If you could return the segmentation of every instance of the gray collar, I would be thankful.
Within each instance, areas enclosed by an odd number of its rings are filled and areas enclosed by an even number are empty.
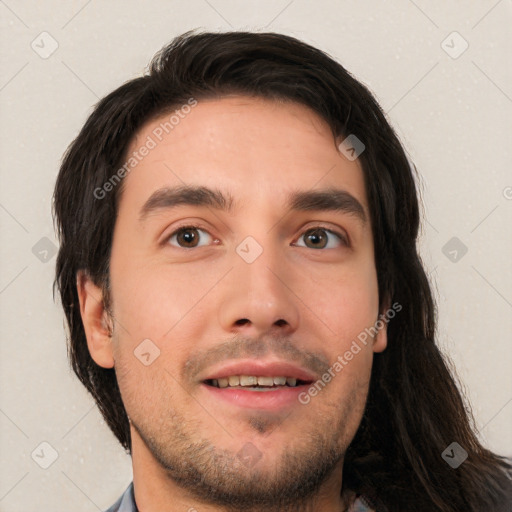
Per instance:
[[[115,504],[110,507],[106,512],[138,512],[135,502],[134,496],[133,481],[125,491]]]

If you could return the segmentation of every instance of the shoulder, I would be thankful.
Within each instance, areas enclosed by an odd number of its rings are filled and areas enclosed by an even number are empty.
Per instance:
[[[375,512],[375,510],[371,508],[367,505],[365,503],[362,499],[358,498],[357,498],[347,511],[350,512]]]
[[[353,504],[349,507],[348,512],[375,512],[375,509],[369,507],[363,499],[357,497]]]
[[[133,481],[125,491],[115,503],[107,510],[104,512],[137,512],[137,507],[136,509],[133,490]]]
[[[343,497],[345,502],[348,506],[347,512],[376,512],[376,511],[365,497],[354,492],[350,490],[345,490],[343,493]]]
[[[375,510],[368,505],[366,503],[363,498],[359,497],[355,499],[355,500],[351,505],[348,510],[348,512],[375,512]]]

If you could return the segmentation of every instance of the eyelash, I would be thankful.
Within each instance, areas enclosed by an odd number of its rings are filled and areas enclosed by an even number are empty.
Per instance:
[[[333,230],[321,225],[310,226],[299,235],[299,239],[307,233],[311,231],[321,230],[335,236],[343,246],[348,247],[350,246],[347,236],[343,234]],[[213,238],[211,234],[204,228],[198,225],[185,225],[179,227],[172,232],[169,236],[164,239],[163,244],[169,244],[170,240],[176,236],[181,232],[191,229],[193,229],[206,232]],[[191,247],[189,248],[176,245],[175,248],[187,250],[195,249],[198,247]],[[315,249],[308,247],[304,245],[299,247],[309,248],[315,250],[325,250],[325,248]]]

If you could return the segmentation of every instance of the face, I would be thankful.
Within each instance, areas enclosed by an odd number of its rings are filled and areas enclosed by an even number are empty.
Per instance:
[[[86,325],[90,353],[99,365],[115,368],[123,400],[131,425],[134,472],[143,467],[194,496],[212,503],[249,506],[258,496],[262,505],[305,498],[333,479],[340,485],[344,453],[360,423],[369,384],[373,352],[386,348],[385,328],[362,344],[357,338],[379,318],[379,302],[371,225],[361,165],[342,156],[327,124],[305,106],[237,96],[199,102],[166,134],[160,126],[170,118],[166,115],[145,125],[130,146],[129,155],[149,142],[148,137],[156,143],[125,178],[114,233],[110,270],[113,339],[107,342]]]

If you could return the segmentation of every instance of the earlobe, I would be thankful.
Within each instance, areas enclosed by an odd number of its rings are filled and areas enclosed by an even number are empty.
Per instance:
[[[387,345],[387,328],[389,320],[387,313],[390,309],[390,301],[386,301],[377,321],[376,324],[378,331],[374,339],[373,350],[375,352],[382,352],[386,349]]]
[[[387,345],[387,321],[382,320],[383,325],[378,331],[374,339],[373,352],[382,352],[386,349]]]
[[[80,305],[80,312],[87,340],[88,348],[92,358],[99,366],[106,368],[113,368],[114,362],[112,347],[111,332],[107,311],[105,310],[102,291],[84,271],[77,272],[77,289]]]

